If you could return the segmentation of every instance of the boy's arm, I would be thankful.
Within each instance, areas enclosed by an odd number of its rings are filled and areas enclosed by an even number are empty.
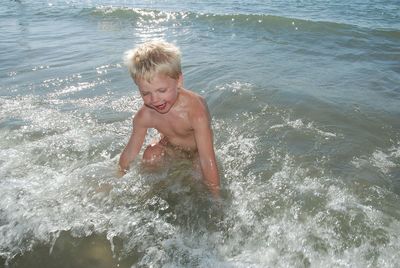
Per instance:
[[[194,131],[197,147],[199,154],[201,168],[206,185],[215,198],[219,198],[220,194],[220,181],[216,159],[213,144],[213,135],[210,122],[210,119],[207,108],[205,105],[204,111],[197,116],[194,121]]]
[[[129,140],[126,146],[120,156],[119,163],[119,167],[123,174],[128,170],[130,164],[135,158],[140,151],[144,141],[147,132],[147,128],[141,123],[140,112],[136,114],[132,121],[133,123],[133,127],[131,135]]]

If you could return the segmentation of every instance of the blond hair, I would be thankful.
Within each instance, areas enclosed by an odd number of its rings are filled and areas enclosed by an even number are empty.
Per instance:
[[[177,80],[182,73],[181,68],[181,54],[179,49],[173,44],[160,40],[155,40],[153,41],[147,42],[132,49],[125,52],[124,60],[125,64],[128,68],[129,72],[136,84],[140,79],[144,79],[149,82],[158,74],[163,74]]]

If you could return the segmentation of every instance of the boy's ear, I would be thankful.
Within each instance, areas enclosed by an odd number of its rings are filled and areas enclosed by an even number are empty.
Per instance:
[[[179,87],[183,87],[183,83],[184,79],[183,78],[183,74],[180,74],[178,78],[178,85]]]

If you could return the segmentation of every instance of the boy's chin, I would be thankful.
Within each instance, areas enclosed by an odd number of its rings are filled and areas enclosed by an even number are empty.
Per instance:
[[[162,111],[156,110],[157,113],[162,114],[167,114],[169,111],[170,110],[166,111]]]

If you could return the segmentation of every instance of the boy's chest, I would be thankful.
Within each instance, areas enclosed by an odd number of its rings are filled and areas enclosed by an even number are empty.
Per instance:
[[[186,136],[193,135],[193,126],[192,126],[187,113],[181,113],[179,114],[174,114],[162,117],[157,118],[155,121],[155,128],[164,135],[171,137],[177,136],[184,137]]]

